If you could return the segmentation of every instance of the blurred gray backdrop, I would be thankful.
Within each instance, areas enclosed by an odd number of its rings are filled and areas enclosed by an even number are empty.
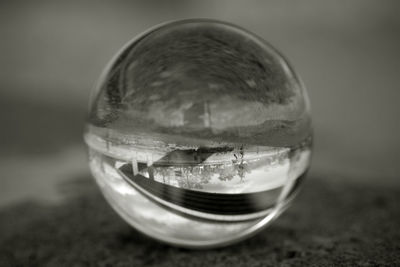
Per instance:
[[[286,55],[306,84],[311,100],[315,130],[315,151],[311,173],[320,179],[327,179],[350,180],[356,183],[382,183],[398,185],[400,149],[400,107],[400,1],[392,0],[325,1],[317,0],[295,1],[78,1],[0,1],[0,207],[28,199],[50,201],[60,201],[62,196],[56,187],[60,182],[78,177],[89,177],[82,137],[83,123],[90,91],[106,63],[121,46],[137,34],[156,24],[169,20],[198,17],[219,19],[237,24],[263,37]]]

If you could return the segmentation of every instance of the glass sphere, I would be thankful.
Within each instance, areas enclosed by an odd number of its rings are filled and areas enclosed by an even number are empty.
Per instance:
[[[264,227],[274,219],[285,209],[295,196],[310,164],[312,134],[309,101],[303,84],[283,56],[259,37],[239,27],[223,22],[202,19],[178,21],[163,24],[151,29],[132,40],[119,51],[106,68],[91,96],[88,118],[84,137],[89,149],[91,171],[108,202],[128,223],[146,235],[174,245],[193,248],[221,246],[246,238]]]

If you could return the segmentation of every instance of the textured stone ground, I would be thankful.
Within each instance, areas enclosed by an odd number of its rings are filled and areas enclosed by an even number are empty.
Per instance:
[[[400,189],[396,187],[366,185],[362,186],[351,182],[335,181],[334,176],[329,179],[311,177],[306,181],[304,189],[293,206],[272,225],[253,238],[243,242],[226,248],[195,251],[173,247],[156,242],[138,233],[121,220],[103,199],[93,181],[87,177],[78,177],[73,181],[64,183],[59,189],[69,198],[61,204],[45,205],[37,203],[27,202],[5,208],[0,212],[0,266],[278,266],[400,266],[400,210],[398,206],[400,199]]]

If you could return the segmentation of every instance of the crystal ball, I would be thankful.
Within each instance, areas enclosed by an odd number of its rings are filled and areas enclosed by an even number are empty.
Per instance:
[[[176,246],[195,248],[206,248],[227,245],[248,237],[265,227],[287,208],[298,192],[310,164],[312,133],[309,101],[303,83],[285,58],[274,48],[264,40],[248,31],[232,24],[212,20],[196,19],[165,23],[152,28],[130,41],[118,52],[107,66],[91,96],[88,115],[84,137],[89,149],[89,163],[91,171],[104,196],[116,212],[133,227],[148,236]]]

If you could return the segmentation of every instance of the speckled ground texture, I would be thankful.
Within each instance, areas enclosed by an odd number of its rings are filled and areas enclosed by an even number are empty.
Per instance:
[[[292,207],[273,224],[251,239],[226,248],[200,251],[176,248],[153,241],[134,230],[120,219],[103,199],[93,181],[85,176],[62,185],[61,190],[68,195],[69,200],[63,204],[47,206],[33,203],[23,203],[3,210],[0,214],[0,227],[2,231],[0,238],[0,266],[277,266],[400,266],[400,234],[398,228],[400,224],[400,210],[398,206],[400,198],[400,190],[386,187],[359,186],[353,183],[334,182],[332,178],[328,180],[311,177],[306,181],[304,189]]]

